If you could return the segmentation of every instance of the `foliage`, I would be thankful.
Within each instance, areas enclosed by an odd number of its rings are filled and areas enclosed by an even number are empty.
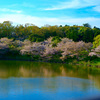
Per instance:
[[[100,35],[99,35],[94,38],[93,47],[95,48],[99,46],[100,44]]]
[[[93,57],[92,56],[100,57],[100,46],[99,46],[96,48],[92,49],[90,53],[89,52],[89,56]]]
[[[88,27],[91,28],[91,25],[88,23],[83,24],[84,27]]]
[[[53,47],[57,46],[57,45],[61,40],[61,38],[57,36],[56,36],[52,38],[52,45]]]
[[[61,44],[63,43],[59,44],[58,48],[61,48],[62,52],[63,51],[61,60],[62,59],[67,59],[67,56],[74,57],[75,55],[77,59],[83,59],[85,57],[83,56],[88,56],[89,51],[92,46],[92,44],[90,43],[86,43],[82,41],[78,42],[77,42],[69,41],[71,42],[67,42],[63,44]],[[62,45],[62,46],[61,47],[61,45]],[[80,58],[80,57],[81,57],[82,58]]]
[[[93,30],[91,28],[87,27],[80,27],[80,29],[78,31],[79,40],[81,40],[87,42],[93,42],[94,34]]]
[[[12,23],[8,21],[4,21],[6,22],[0,23],[0,52],[1,56],[0,57],[2,56],[4,57],[8,55],[16,55],[24,56],[24,57],[28,56],[32,59],[44,60],[49,61],[64,61],[70,59],[74,59],[80,60],[84,59],[88,56],[95,56],[100,57],[100,29],[96,27],[95,27],[92,29],[90,25],[87,23],[82,26],[75,26],[77,25],[69,26],[68,25],[62,26],[56,26],[58,25],[52,26],[48,25],[41,27],[36,26],[32,24],[25,24],[25,26],[22,25],[12,26]],[[93,52],[92,49],[91,51],[92,47],[94,47]],[[94,43],[93,40],[93,38],[94,39]],[[93,45],[92,44],[93,41]]]
[[[100,35],[100,28],[95,27],[92,29],[90,25],[87,23],[83,24],[83,26],[75,26],[77,25],[70,26],[66,25],[64,26],[60,25],[60,26],[55,25],[55,26],[46,25],[42,27],[39,27],[32,24],[26,23],[28,24],[22,25],[13,26],[11,22],[9,21],[5,21],[2,23],[0,23],[0,38],[2,38],[6,37],[10,39],[18,40],[23,41],[26,39],[28,39],[32,42],[40,42],[46,40],[51,37],[56,37],[63,38],[67,37],[67,38],[71,39],[76,42],[80,41],[89,42],[93,42],[93,38],[97,36],[98,35]],[[56,44],[57,43],[53,44],[56,45]]]

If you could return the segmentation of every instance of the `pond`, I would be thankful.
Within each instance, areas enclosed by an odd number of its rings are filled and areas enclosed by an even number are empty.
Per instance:
[[[0,61],[0,100],[81,100],[95,98],[100,96],[100,75],[98,74],[88,73],[86,69],[85,71],[84,68],[79,69],[77,68],[79,67],[70,65],[55,63],[32,62],[24,61]]]

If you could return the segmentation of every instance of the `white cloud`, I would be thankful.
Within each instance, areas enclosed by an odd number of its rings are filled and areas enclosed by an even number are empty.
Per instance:
[[[56,5],[52,5],[52,7],[48,8],[43,9],[45,10],[58,10],[71,8],[74,9],[82,8],[92,6],[96,6],[100,5],[100,1],[98,0],[69,0],[71,1],[61,2],[60,2]]]
[[[54,5],[50,8],[46,8],[45,10],[58,10],[70,8],[74,8],[78,6],[76,5],[79,5],[80,1],[79,3],[79,0],[74,0],[70,2],[59,2],[58,5]]]
[[[5,12],[10,12],[17,13],[21,13],[23,11],[19,10],[15,10],[4,8],[0,8],[0,11]]]
[[[44,17],[40,18],[42,17],[37,17],[28,15],[20,14],[4,14],[6,15],[1,15],[0,18],[0,22],[6,21],[10,21],[14,23],[15,24],[21,24],[30,23],[34,24],[38,26],[43,26],[47,24],[52,25],[66,25],[64,24],[71,25],[82,25],[84,23],[89,23],[91,25],[93,26],[91,27],[95,26],[100,27],[99,21],[100,23],[100,18],[88,17],[90,18],[71,18],[67,17],[63,18],[52,18]]]
[[[95,11],[100,12],[100,6],[97,6],[92,9]]]

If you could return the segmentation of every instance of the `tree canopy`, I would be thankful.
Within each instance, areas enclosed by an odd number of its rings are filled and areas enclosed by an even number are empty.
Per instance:
[[[28,39],[32,42],[38,42],[43,41],[50,37],[57,37],[62,38],[66,37],[70,39],[71,39],[76,42],[81,41],[88,42],[92,42],[94,41],[94,37],[97,37],[95,36],[100,35],[100,28],[97,28],[96,26],[93,28],[90,27],[92,26],[87,23],[83,24],[83,26],[79,26],[75,25],[71,26],[66,25],[64,26],[60,25],[60,26],[55,25],[55,26],[46,25],[42,27],[39,27],[32,24],[27,23],[24,25],[18,25],[14,26],[13,27],[12,22],[8,21],[4,21],[3,23],[0,23],[0,38],[6,37],[10,39],[12,38],[12,39],[24,41],[26,39]]]

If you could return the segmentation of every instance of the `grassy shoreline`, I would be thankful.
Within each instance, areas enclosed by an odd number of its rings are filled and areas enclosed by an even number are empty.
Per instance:
[[[93,58],[89,59],[91,58],[87,59],[89,58],[81,60],[77,60],[76,58],[72,59],[70,58],[66,59],[68,60],[62,61],[59,59],[57,59],[45,60],[41,59],[43,60],[35,58],[33,59],[31,56],[25,55],[24,56],[20,55],[16,56],[10,55],[9,56],[3,57],[0,58],[0,60],[6,60],[19,61],[27,61],[40,62],[54,63],[62,63],[72,65],[77,65],[81,66],[82,64],[82,66],[91,67],[99,68],[100,70],[100,58]]]
[[[83,61],[72,60],[74,61],[68,64],[81,65],[89,67],[93,67],[100,68],[100,59],[96,60],[88,61],[81,60]]]

